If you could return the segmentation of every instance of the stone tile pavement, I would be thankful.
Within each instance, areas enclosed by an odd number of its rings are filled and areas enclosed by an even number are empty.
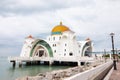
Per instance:
[[[117,66],[117,70],[112,69],[114,70],[113,71],[109,79],[110,80],[120,80],[120,59],[119,62],[115,62],[118,64],[116,64]]]

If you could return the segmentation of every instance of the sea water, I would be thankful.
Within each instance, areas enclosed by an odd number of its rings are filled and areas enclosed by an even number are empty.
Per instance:
[[[7,58],[8,57],[0,57],[0,80],[15,80],[17,78],[27,76],[34,76],[38,74],[38,73],[42,73],[51,71],[55,70],[68,68],[70,66],[56,66],[42,65],[35,65],[27,66],[23,65],[20,69],[17,64],[15,68],[12,67],[12,63],[9,62]]]

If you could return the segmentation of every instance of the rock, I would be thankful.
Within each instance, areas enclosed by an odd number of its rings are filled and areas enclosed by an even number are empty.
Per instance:
[[[52,80],[52,74],[49,72],[47,72],[45,76],[45,80]]]
[[[71,68],[59,70],[53,71],[52,72],[40,73],[36,76],[32,77],[28,76],[21,78],[15,79],[18,80],[62,80],[67,77],[69,77],[84,71],[89,69],[93,68],[93,65],[89,66],[91,65],[87,66],[79,66]],[[95,64],[94,63],[94,65],[95,65]]]

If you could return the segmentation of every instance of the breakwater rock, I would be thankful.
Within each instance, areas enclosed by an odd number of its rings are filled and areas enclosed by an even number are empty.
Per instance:
[[[34,76],[28,76],[21,78],[15,79],[18,80],[63,80],[63,79],[74,75],[84,71],[92,68],[93,67],[87,66],[88,67],[82,66],[79,66],[75,67],[66,69],[51,71],[53,72],[39,73],[38,75]]]

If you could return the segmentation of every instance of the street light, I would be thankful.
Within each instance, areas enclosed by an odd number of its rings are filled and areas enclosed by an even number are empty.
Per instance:
[[[104,57],[106,63],[106,50],[104,48]]]
[[[118,51],[116,47],[116,55],[117,61],[117,63],[119,58],[118,57]]]
[[[117,70],[116,65],[115,55],[114,50],[114,41],[113,37],[115,34],[114,33],[110,33],[111,38],[112,42],[112,46],[113,56],[113,62],[114,70]]]

